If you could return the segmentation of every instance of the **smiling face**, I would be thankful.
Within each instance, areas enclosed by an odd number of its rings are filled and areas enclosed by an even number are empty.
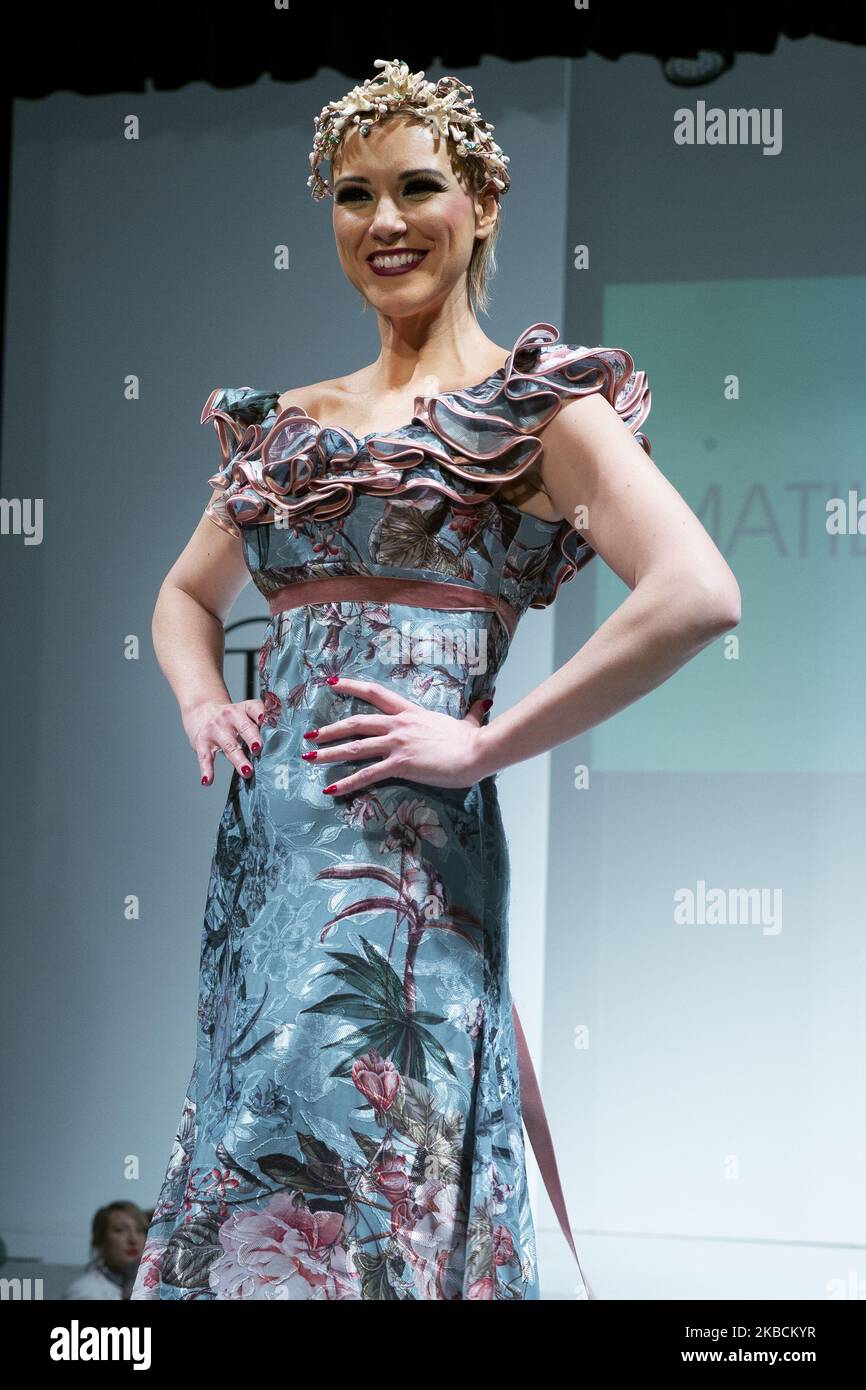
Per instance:
[[[476,241],[491,236],[498,213],[498,199],[493,184],[476,194],[469,192],[459,160],[437,131],[415,117],[391,116],[373,124],[366,138],[355,128],[343,139],[331,169],[334,191],[333,224],[339,260],[348,278],[375,308],[390,318],[438,309],[449,297],[465,293],[466,278]]]

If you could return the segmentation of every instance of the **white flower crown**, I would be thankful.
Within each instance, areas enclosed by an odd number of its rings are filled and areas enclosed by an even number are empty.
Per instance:
[[[320,162],[325,158],[331,162],[349,124],[360,127],[360,136],[366,136],[375,121],[398,110],[417,115],[436,127],[443,137],[450,136],[460,157],[480,168],[503,194],[509,190],[510,179],[506,166],[510,161],[492,137],[494,126],[483,120],[475,107],[473,88],[453,76],[444,76],[434,84],[426,80],[423,72],[411,74],[405,62],[376,59],[373,66],[383,69],[382,73],[355,87],[341,99],[328,103],[314,120],[315,134],[313,148],[309,156],[312,172],[307,181],[314,199],[319,200],[334,192],[332,186],[319,172]]]

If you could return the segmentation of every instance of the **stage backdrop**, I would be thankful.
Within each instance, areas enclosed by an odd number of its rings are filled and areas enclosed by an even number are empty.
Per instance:
[[[742,622],[649,696],[552,755],[544,1020],[544,1079],[553,1110],[567,1159],[567,1197],[579,1223],[600,1233],[583,1238],[601,1287],[613,1297],[862,1297],[866,1288],[866,1126],[862,853],[866,752],[863,714],[866,535],[828,535],[826,502],[864,488],[864,355],[863,154],[849,139],[863,52],[818,40],[781,44],[773,59],[745,57],[715,86],[692,94],[664,87],[653,61],[593,59],[570,69],[568,251],[587,243],[593,270],[567,275],[568,335],[625,345],[650,376],[654,402],[646,427],[655,460],[699,516],[739,579]],[[701,98],[722,109],[755,107],[783,113],[783,147],[773,156],[754,146],[679,146],[671,138],[674,110]],[[576,630],[595,629],[629,592],[616,575],[596,559],[557,608],[556,664],[570,657]],[[560,1288],[571,1268],[561,1242],[552,1249]]]

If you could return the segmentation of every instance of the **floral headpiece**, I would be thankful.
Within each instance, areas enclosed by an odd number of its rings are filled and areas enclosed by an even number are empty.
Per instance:
[[[493,126],[482,119],[475,107],[473,88],[453,76],[443,76],[434,84],[426,80],[423,72],[411,74],[405,62],[377,59],[373,66],[384,69],[382,73],[354,88],[341,99],[327,104],[314,120],[315,133],[313,148],[309,156],[312,172],[307,181],[314,199],[320,200],[334,190],[318,171],[322,158],[331,161],[349,126],[359,126],[362,138],[368,134],[372,124],[383,116],[399,111],[417,115],[438,129],[442,137],[450,136],[460,157],[480,168],[502,193],[509,191],[510,179],[506,166],[510,161],[492,137]]]

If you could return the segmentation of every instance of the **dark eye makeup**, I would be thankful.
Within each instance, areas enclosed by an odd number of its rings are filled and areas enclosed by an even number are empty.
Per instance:
[[[417,191],[445,191],[445,185],[437,180],[428,177],[411,179],[406,185],[403,192],[409,193]],[[358,197],[366,194],[367,190],[359,186],[349,186],[340,189],[335,197],[337,202],[351,201],[357,201]]]

